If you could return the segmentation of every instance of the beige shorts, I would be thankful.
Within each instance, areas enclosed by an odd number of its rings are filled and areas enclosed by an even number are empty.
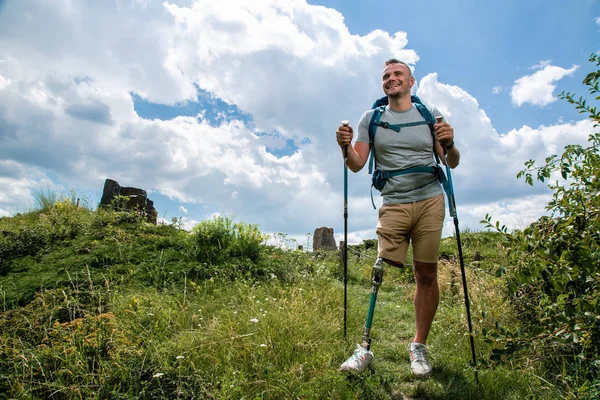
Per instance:
[[[380,208],[378,224],[376,230],[378,238],[378,248],[379,256],[395,263],[404,265],[409,245],[412,240],[413,252],[413,261],[428,263],[437,263],[445,212],[443,194],[432,198],[416,202],[403,204],[385,204]]]

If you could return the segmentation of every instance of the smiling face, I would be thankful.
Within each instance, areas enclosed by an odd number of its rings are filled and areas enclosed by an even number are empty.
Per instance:
[[[393,63],[386,66],[383,71],[382,78],[382,87],[385,94],[389,97],[401,97],[406,95],[410,95],[411,89],[415,81],[408,67],[401,63]]]

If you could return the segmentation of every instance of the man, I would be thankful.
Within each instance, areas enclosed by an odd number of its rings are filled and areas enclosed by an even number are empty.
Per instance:
[[[442,186],[434,173],[408,173],[389,178],[382,190],[383,204],[379,211],[379,218],[376,231],[378,238],[378,258],[373,269],[383,275],[383,262],[403,268],[410,241],[413,247],[413,266],[416,283],[414,298],[416,331],[408,350],[413,374],[418,377],[429,377],[433,370],[428,358],[426,340],[439,303],[439,291],[437,279],[437,261],[445,212]],[[438,122],[434,126],[435,142],[428,124],[403,126],[399,132],[377,125],[374,146],[376,161],[380,169],[390,171],[402,170],[417,166],[436,166],[433,155],[434,148],[441,161],[445,159],[442,144],[446,147],[448,165],[454,169],[460,161],[460,154],[454,143],[454,130],[447,122]],[[408,65],[395,59],[389,59],[385,64],[382,75],[382,88],[389,101],[379,119],[392,125],[418,122],[424,119],[411,100],[411,90],[415,80]],[[347,145],[347,166],[354,172],[360,171],[368,160],[370,150],[368,129],[374,110],[369,110],[360,118],[357,139],[352,147],[353,127],[341,125],[336,132],[337,143],[344,149]],[[353,355],[341,365],[341,370],[360,373],[373,361],[373,354],[370,350],[369,325],[363,336],[363,345],[358,345]],[[434,117],[442,117],[438,110],[432,109]]]

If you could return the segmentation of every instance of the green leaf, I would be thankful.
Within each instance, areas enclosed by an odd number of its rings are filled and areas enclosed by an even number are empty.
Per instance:
[[[593,81],[598,79],[600,76],[597,72],[591,72],[584,78],[583,83],[583,84],[588,85],[590,85]]]

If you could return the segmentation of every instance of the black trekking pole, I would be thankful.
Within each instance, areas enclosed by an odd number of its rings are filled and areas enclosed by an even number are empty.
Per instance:
[[[443,143],[442,145],[444,149],[444,154],[449,191],[448,195],[450,204],[450,213],[453,218],[458,249],[462,280],[467,317],[471,351],[473,360],[473,364],[475,371],[475,378],[477,383],[479,383],[478,378],[477,364],[476,357],[473,334],[472,331],[472,324],[470,310],[470,306],[464,262],[460,237],[460,233],[453,188],[452,183],[450,168],[448,164],[447,151],[446,147]],[[435,117],[438,123],[443,122],[443,117]]]
[[[344,246],[343,253],[344,275],[344,338],[346,338],[347,324],[347,284],[348,280],[347,263],[347,232],[348,210],[348,150],[348,144],[344,148]],[[350,121],[344,120],[341,125],[348,126]]]

